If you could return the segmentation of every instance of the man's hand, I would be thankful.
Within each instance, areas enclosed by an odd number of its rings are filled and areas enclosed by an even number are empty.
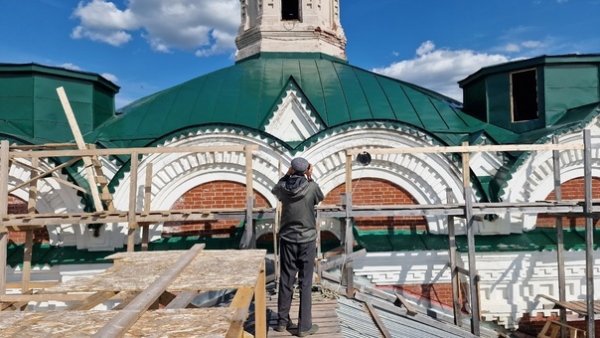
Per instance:
[[[291,175],[296,171],[291,167],[290,167],[287,172],[286,175],[290,176]]]
[[[313,167],[310,163],[305,173],[306,176],[309,181],[312,181],[312,175]]]

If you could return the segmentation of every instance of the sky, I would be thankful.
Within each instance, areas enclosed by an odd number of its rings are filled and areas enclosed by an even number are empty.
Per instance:
[[[121,107],[135,100],[191,79],[233,64],[235,59],[235,39],[240,19],[239,0],[0,0],[0,63],[38,63],[101,74],[122,88],[116,98],[116,106]],[[462,93],[456,82],[484,66],[541,55],[578,54],[600,54],[600,0],[340,0],[342,25],[348,41],[347,50],[349,64],[423,86],[462,101]]]

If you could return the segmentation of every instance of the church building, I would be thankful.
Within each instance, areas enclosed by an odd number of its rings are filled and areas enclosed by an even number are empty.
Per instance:
[[[323,204],[338,205],[345,188],[345,155],[348,150],[399,147],[424,147],[469,145],[550,144],[554,136],[562,143],[582,143],[582,130],[590,129],[592,137],[593,198],[600,199],[600,55],[541,56],[483,68],[461,81],[463,103],[422,87],[351,65],[346,54],[346,39],[340,18],[340,0],[241,0],[241,22],[236,42],[238,49],[235,64],[139,99],[117,111],[113,101],[119,87],[96,74],[32,64],[0,64],[0,137],[18,145],[70,142],[73,138],[54,88],[63,85],[71,101],[86,142],[101,148],[206,146],[211,145],[258,145],[253,161],[255,206],[274,208],[278,202],[270,191],[295,156],[302,156],[314,165],[313,177],[326,196]],[[485,217],[475,223],[477,264],[483,318],[511,328],[518,326],[524,315],[545,311],[537,294],[558,295],[554,216],[506,213]],[[447,217],[431,216],[423,217],[372,217],[354,219],[356,248],[367,248],[368,255],[354,263],[355,273],[382,288],[399,290],[408,298],[433,307],[451,306]],[[243,151],[219,154],[155,154],[142,157],[138,169],[139,187],[143,186],[147,163],[153,163],[152,210],[245,207],[246,175]],[[353,164],[353,205],[444,204],[450,200],[464,203],[461,157],[438,153],[374,155],[369,165]],[[470,155],[471,187],[475,201],[512,203],[554,200],[552,152],[483,152]],[[34,256],[34,277],[53,279],[100,270],[107,251],[122,250],[128,239],[125,224],[106,224],[99,227],[56,225],[36,233],[38,256]],[[92,210],[90,197],[60,182],[67,181],[87,189],[81,167],[71,166],[40,182],[37,213]],[[162,244],[193,238],[222,246],[237,246],[243,225],[230,221],[151,226],[151,239]],[[565,224],[567,300],[585,299],[584,219],[572,217]],[[102,158],[102,170],[108,179],[115,209],[127,210],[130,191],[130,158],[117,156]],[[584,170],[582,151],[569,150],[560,152],[562,199],[582,199]],[[19,279],[23,233],[11,232],[9,250],[10,278]],[[338,245],[343,219],[323,219],[321,223],[324,251]],[[27,186],[10,191],[9,212],[27,212]],[[271,220],[256,220],[257,245],[271,249]],[[30,179],[30,170],[13,164],[10,170],[9,190]],[[458,238],[461,261],[467,262],[465,235]],[[595,275],[600,275],[600,252],[595,248]],[[40,163],[47,170],[60,165],[61,159]],[[464,221],[457,220],[457,233],[465,234]],[[596,243],[600,242],[600,232],[595,232]],[[600,290],[598,277],[594,288]]]

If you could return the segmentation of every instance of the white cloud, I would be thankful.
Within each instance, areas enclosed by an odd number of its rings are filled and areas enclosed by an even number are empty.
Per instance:
[[[81,71],[81,69],[78,65],[71,63],[64,63],[57,66],[70,70]]]
[[[110,81],[114,83],[118,83],[119,80],[118,79],[116,75],[109,73],[102,73],[101,76]]]
[[[72,38],[85,38],[118,46],[130,41],[134,33],[140,31],[155,52],[169,52],[174,49],[195,51],[197,56],[203,56],[221,53],[231,52],[235,50],[235,38],[239,25],[239,1],[235,0],[131,0],[127,2],[127,8],[119,9],[113,2],[105,0],[82,1],[73,14],[81,23],[72,31]]]
[[[500,54],[494,54],[482,53],[471,50],[461,50],[437,49],[432,41],[424,41],[416,51],[416,56],[412,59],[399,61],[385,67],[373,69],[375,72],[416,84],[441,93],[457,100],[462,101],[462,92],[457,83],[458,81],[475,72],[483,67],[509,61],[507,56]]]

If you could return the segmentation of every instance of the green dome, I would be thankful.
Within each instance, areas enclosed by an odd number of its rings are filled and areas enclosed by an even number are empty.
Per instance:
[[[377,121],[400,122],[431,133],[447,144],[458,144],[467,136],[490,126],[460,111],[460,103],[442,95],[420,87],[352,66],[343,61],[320,54],[300,54],[264,53],[256,57],[243,60],[232,66],[196,78],[139,100],[123,108],[122,113],[101,126],[96,132],[96,140],[108,147],[122,147],[145,146],[177,131],[196,126],[225,125],[262,132],[288,89],[294,88],[326,130],[350,123]]]

